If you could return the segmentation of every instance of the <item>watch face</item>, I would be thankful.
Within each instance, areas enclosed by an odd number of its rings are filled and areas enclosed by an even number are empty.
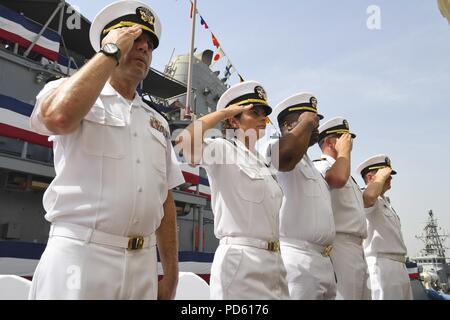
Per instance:
[[[107,53],[114,54],[116,53],[118,48],[117,47],[115,44],[111,43],[108,43],[104,45],[103,50]]]

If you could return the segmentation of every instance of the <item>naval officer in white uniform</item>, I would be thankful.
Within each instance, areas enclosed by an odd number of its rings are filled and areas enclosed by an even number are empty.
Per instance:
[[[336,117],[327,121],[319,127],[319,145],[322,151],[322,155],[320,159],[314,161],[316,168],[321,172],[331,189],[331,200],[336,230],[336,234],[331,255],[332,264],[336,274],[337,282],[337,298],[348,300],[371,300],[371,293],[369,287],[367,266],[362,245],[363,239],[367,238],[367,229],[362,192],[355,180],[351,175],[351,153],[354,139],[356,135],[350,131],[348,121],[342,117]]]
[[[326,182],[320,173],[314,166],[307,153],[308,148],[318,142],[318,133],[319,119],[324,117],[317,114],[317,100],[311,93],[298,93],[286,99],[277,105],[271,118],[272,122],[278,125],[282,136],[270,142],[265,155],[279,170],[277,177],[284,193],[283,202],[280,213],[280,234],[281,252],[287,271],[287,277],[291,299],[335,299],[336,293],[336,282],[330,256],[335,235],[335,228],[329,188]]]
[[[265,89],[256,81],[246,81],[230,87],[220,98],[216,111],[201,118],[189,125],[179,138],[184,156],[192,164],[201,164],[206,169],[211,186],[215,236],[221,241],[216,251],[211,270],[210,289],[211,299],[289,299],[285,268],[282,261],[279,248],[279,211],[282,201],[282,191],[274,177],[275,173],[255,149],[256,141],[264,136],[267,116],[272,110],[268,104]],[[224,122],[225,138],[220,131],[210,132],[219,122]]]
[[[171,189],[184,182],[170,141],[168,124],[165,119],[143,101],[136,91],[137,86],[148,75],[153,51],[158,45],[161,33],[160,21],[151,8],[139,1],[119,1],[107,6],[95,17],[90,30],[91,45],[98,53],[72,77],[48,83],[39,94],[31,119],[31,126],[36,132],[50,136],[53,141],[56,176],[45,193],[43,200],[47,220],[52,223],[48,243],[35,272],[30,295],[30,299],[174,299],[178,278],[178,257],[176,229],[176,213]],[[156,242],[164,271],[164,278],[158,284]]]
[[[369,158],[359,165],[357,170],[365,181],[366,187],[363,193],[363,197],[368,227],[368,236],[363,243],[369,269],[372,295],[372,300],[408,300],[412,299],[412,292],[408,273],[405,265],[407,250],[402,236],[400,219],[390,202],[389,198],[385,194],[391,187],[392,176],[398,172],[392,170],[391,161],[386,155],[381,154]]]

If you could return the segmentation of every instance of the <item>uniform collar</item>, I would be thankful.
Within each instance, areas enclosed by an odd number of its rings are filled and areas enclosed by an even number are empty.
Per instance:
[[[113,87],[109,82],[110,81],[107,81],[104,86],[101,92],[101,95],[106,96],[120,96],[123,98]],[[139,102],[140,101],[140,97],[137,91],[135,91],[135,96],[133,100],[133,102],[137,102],[137,98]]]
[[[326,154],[322,154],[321,157],[322,158],[326,160],[332,165],[337,161],[332,157]]]
[[[242,150],[247,153],[251,154],[252,157],[256,158],[256,160],[260,162],[265,166],[267,166],[266,160],[262,158],[258,152],[258,151],[255,150],[256,153],[251,152],[239,139],[235,138],[233,138],[233,140],[238,148]]]
[[[101,92],[101,96],[102,95],[110,96],[119,95],[117,91],[113,88],[109,82],[110,81],[107,81],[104,86]]]

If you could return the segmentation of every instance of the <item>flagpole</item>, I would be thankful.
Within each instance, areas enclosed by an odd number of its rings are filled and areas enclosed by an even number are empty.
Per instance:
[[[197,0],[193,0],[192,3],[192,21],[191,42],[189,60],[188,72],[187,87],[186,106],[184,118],[187,119],[191,118],[190,111],[191,104],[192,98],[192,82],[193,68],[194,48],[195,36],[196,14],[196,8]],[[195,111],[194,109],[194,113],[195,115]]]

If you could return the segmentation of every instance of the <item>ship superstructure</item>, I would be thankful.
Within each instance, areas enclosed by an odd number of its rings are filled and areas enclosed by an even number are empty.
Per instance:
[[[421,269],[424,280],[430,282],[432,286],[445,292],[449,291],[450,285],[450,267],[448,263],[449,259],[446,257],[445,246],[445,242],[448,238],[448,234],[442,232],[442,229],[440,228],[432,210],[428,212],[429,217],[421,235],[415,237],[423,241],[424,247],[421,251],[421,255],[412,259],[416,262]]]

